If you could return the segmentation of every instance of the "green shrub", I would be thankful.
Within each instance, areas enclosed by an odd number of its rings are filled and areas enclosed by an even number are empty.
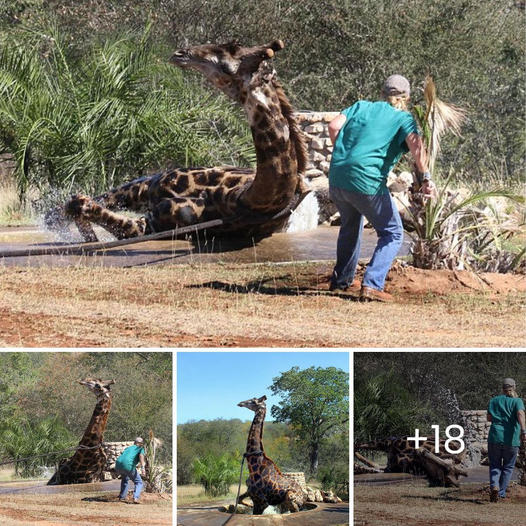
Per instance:
[[[362,381],[355,382],[354,408],[354,439],[356,443],[385,438],[390,436],[407,435],[413,428],[425,427],[425,423],[433,419],[434,413],[426,404],[421,402],[407,389],[402,378],[392,371],[388,371]],[[439,420],[432,423],[441,423]]]
[[[208,454],[200,459],[196,458],[193,463],[193,471],[195,479],[204,486],[206,494],[214,497],[228,494],[230,485],[238,482],[239,472],[240,468],[238,459],[231,455],[225,454],[218,456]]]
[[[5,422],[0,429],[0,452],[3,457],[9,459],[14,459],[32,457],[27,460],[15,463],[15,474],[21,477],[28,478],[42,475],[42,468],[71,455],[74,451],[54,454],[49,453],[62,451],[73,446],[76,441],[57,417],[49,417],[37,422],[31,422],[25,418],[15,419]]]
[[[321,483],[321,489],[324,491],[332,491],[343,500],[349,500],[349,470],[348,465],[340,464],[334,464],[336,465],[325,466],[319,469],[318,478]]]

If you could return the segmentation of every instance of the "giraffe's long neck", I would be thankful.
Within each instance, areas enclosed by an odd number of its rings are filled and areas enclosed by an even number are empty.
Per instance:
[[[253,137],[257,158],[256,176],[252,184],[245,192],[242,198],[244,204],[254,210],[268,213],[281,210],[289,204],[295,192],[298,181],[298,174],[304,172],[306,161],[305,147],[301,132],[293,114],[293,110],[279,83],[274,80],[266,84],[248,89],[243,105],[247,114]]]
[[[103,440],[104,433],[111,405],[111,396],[109,399],[105,397],[98,401],[95,408],[90,421],[79,444],[79,445],[90,446],[94,446],[100,444]]]
[[[263,452],[263,445],[262,441],[264,420],[266,413],[266,408],[260,408],[256,413],[253,420],[249,433],[247,444],[246,453]]]

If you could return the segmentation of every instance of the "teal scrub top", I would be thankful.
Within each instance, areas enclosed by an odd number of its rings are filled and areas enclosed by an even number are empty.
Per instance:
[[[383,101],[375,102],[359,101],[341,112],[347,118],[338,134],[334,145],[329,173],[329,185],[350,191],[370,195],[387,192],[386,180],[389,173],[403,153],[409,151],[405,140],[410,133],[419,133],[414,117],[408,112],[397,109]]]
[[[122,469],[126,471],[133,471],[136,467],[139,461],[139,455],[141,454],[145,455],[145,449],[141,446],[132,445],[132,446],[127,447],[117,459],[115,465],[116,469]]]
[[[499,444],[516,447],[520,446],[520,424],[517,418],[517,411],[525,409],[524,403],[521,398],[513,398],[502,394],[491,399],[488,406],[488,412],[492,418],[491,426],[488,437],[488,443]]]

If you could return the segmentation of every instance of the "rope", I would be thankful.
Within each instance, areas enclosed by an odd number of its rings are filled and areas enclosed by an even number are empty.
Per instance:
[[[154,240],[172,238],[176,237],[183,234],[222,225],[225,221],[218,219],[190,226],[178,228],[167,231],[126,239],[107,242],[78,243],[60,246],[31,248],[6,251],[0,253],[0,257],[17,257],[30,256],[57,255],[76,254],[81,255],[92,252]]]
[[[235,505],[234,510],[228,518],[221,526],[225,526],[232,518],[237,512],[239,495],[240,493],[240,488],[242,479],[243,467],[246,456],[246,452],[243,456],[241,466],[240,474],[237,493]]]
[[[85,450],[96,449],[101,447],[103,443],[95,446],[87,446],[81,445],[74,447],[69,448],[62,450],[48,453],[44,453],[28,457],[20,458],[15,458],[0,462],[0,465],[12,464],[29,460],[36,458],[39,458],[63,453],[78,450]]]
[[[224,219],[216,219],[184,227],[178,227],[174,229],[131,238],[107,242],[82,243],[78,243],[59,246],[19,249],[0,252],[0,257],[17,257],[51,255],[62,255],[73,254],[82,255],[87,253],[154,240],[169,239],[173,239],[183,234],[200,231],[201,230],[229,224],[241,220],[248,225],[256,225],[283,218],[289,216],[299,205],[310,192],[310,190],[301,194],[292,206],[290,204],[278,213],[273,215],[257,214],[251,213],[247,210],[244,214],[228,217]]]

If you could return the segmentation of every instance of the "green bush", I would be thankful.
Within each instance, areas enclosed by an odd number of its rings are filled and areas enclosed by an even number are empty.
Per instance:
[[[394,436],[407,435],[410,431],[423,426],[432,420],[435,414],[425,403],[418,400],[405,385],[401,377],[393,371],[388,371],[366,379],[355,382],[354,409],[354,439],[357,443]],[[435,421],[432,423],[441,423],[441,421]]]
[[[318,478],[321,483],[321,489],[324,491],[332,491],[343,500],[349,500],[349,470],[348,465],[341,463],[335,465],[322,467],[319,471]]]
[[[240,468],[238,459],[234,456],[227,454],[216,456],[212,454],[208,454],[200,459],[196,458],[193,463],[193,471],[195,479],[204,486],[206,494],[214,497],[228,494],[230,485],[236,483],[238,480]]]
[[[65,452],[62,451],[75,445],[75,439],[57,417],[49,417],[37,422],[30,422],[27,418],[14,419],[5,422],[0,429],[0,454],[7,459],[15,459],[31,457],[27,460],[15,463],[15,474],[21,477],[28,478],[42,475],[42,468],[57,462],[62,458],[70,457],[73,451]],[[60,452],[55,454],[52,452]]]

